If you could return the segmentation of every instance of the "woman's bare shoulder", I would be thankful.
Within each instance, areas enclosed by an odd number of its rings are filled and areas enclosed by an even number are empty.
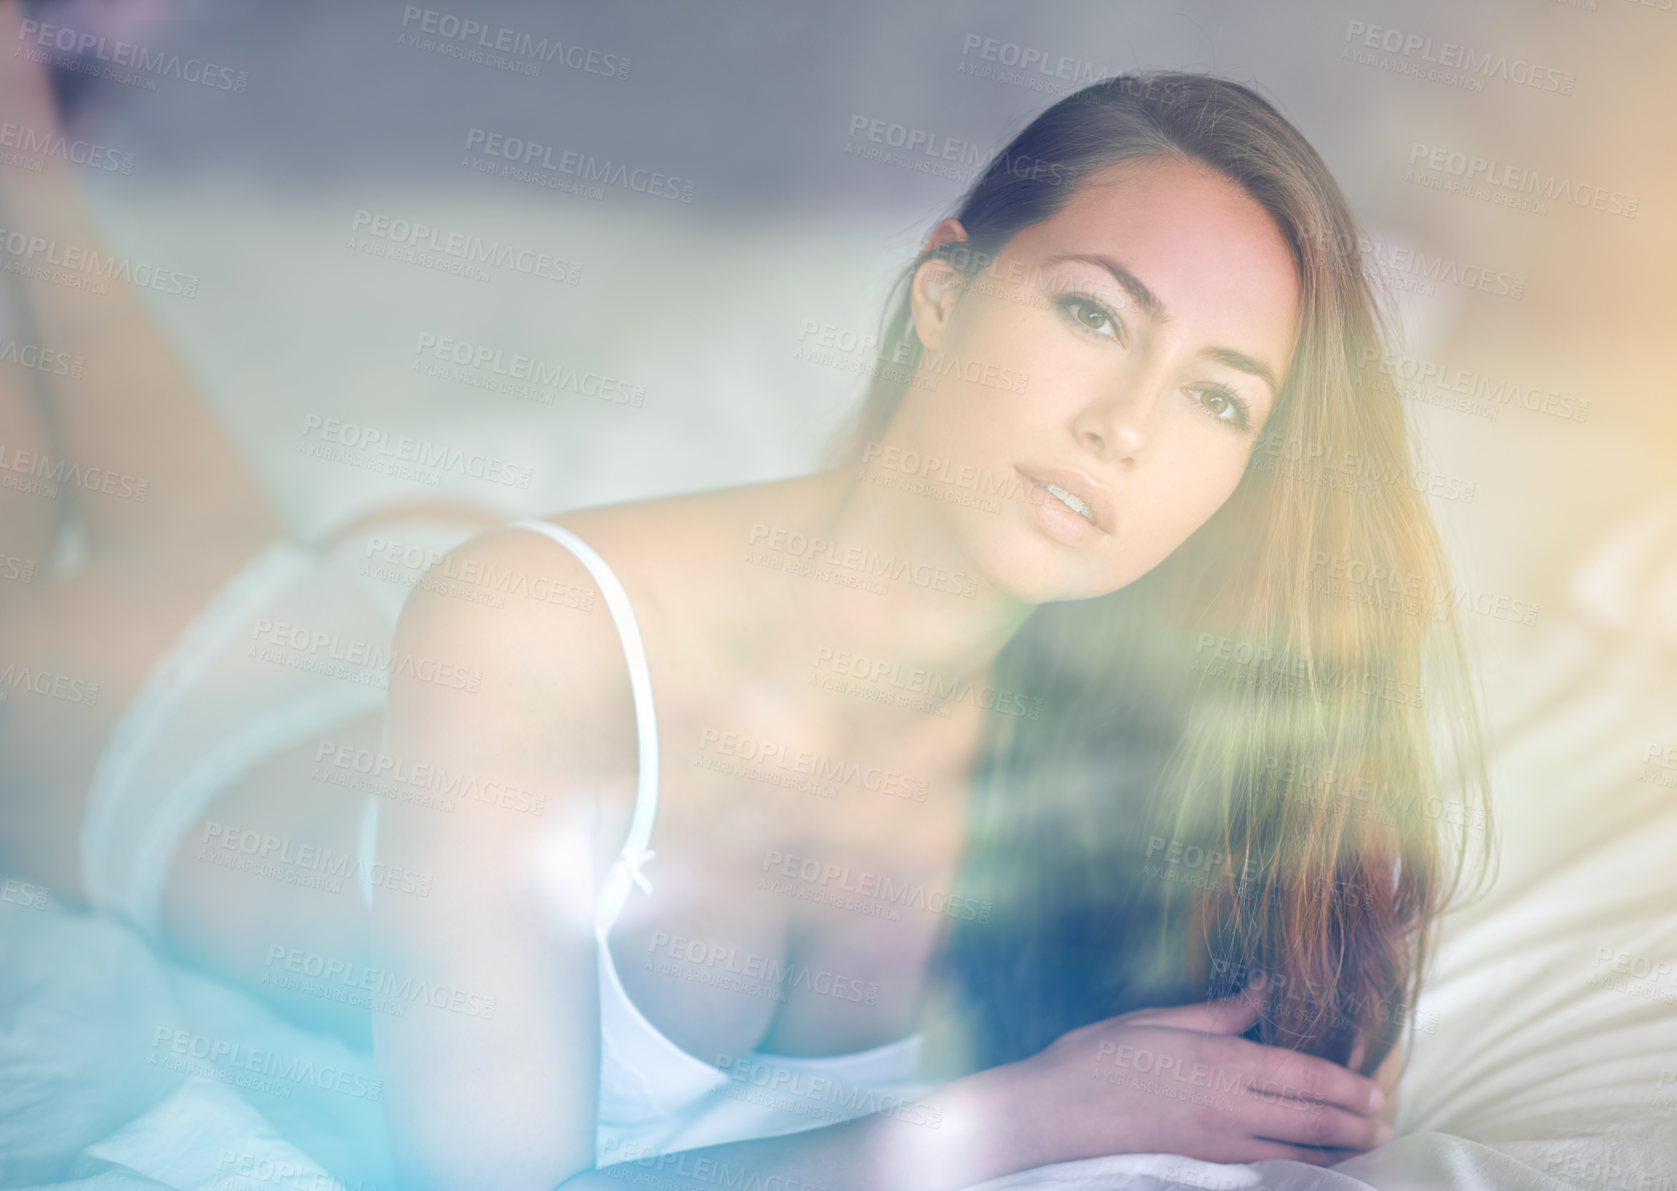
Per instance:
[[[400,634],[408,648],[468,654],[497,671],[517,698],[558,697],[584,683],[589,691],[628,693],[623,644],[598,580],[575,553],[542,532],[510,525],[485,530],[459,544],[425,572],[404,610]],[[569,511],[541,519],[569,531],[599,555],[623,589],[643,633],[656,634],[699,625],[746,601],[739,561],[764,518],[798,518],[811,501],[807,481],[795,480]]]
[[[391,708],[430,709],[430,722],[472,726],[505,742],[538,734],[549,740],[598,745],[633,735],[632,701],[620,638],[597,582],[577,556],[541,533],[508,525],[480,531],[442,556],[419,578],[401,613],[391,657],[417,659],[390,678]],[[421,679],[440,668],[464,678],[464,686],[451,692]]]

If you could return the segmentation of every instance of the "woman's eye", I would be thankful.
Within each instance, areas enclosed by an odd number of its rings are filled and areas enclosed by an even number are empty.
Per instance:
[[[1191,391],[1198,402],[1208,413],[1219,420],[1243,429],[1248,426],[1249,420],[1245,404],[1231,390],[1219,385],[1197,387]]]
[[[1059,300],[1058,305],[1079,328],[1088,333],[1121,341],[1118,322],[1111,312],[1098,302],[1088,298],[1074,295],[1067,295]]]

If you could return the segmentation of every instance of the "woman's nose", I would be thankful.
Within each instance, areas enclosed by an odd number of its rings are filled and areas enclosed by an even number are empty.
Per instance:
[[[1081,410],[1074,424],[1074,430],[1081,442],[1103,457],[1122,459],[1137,456],[1145,450],[1155,432],[1153,424],[1161,399],[1162,383],[1154,377],[1130,376]]]

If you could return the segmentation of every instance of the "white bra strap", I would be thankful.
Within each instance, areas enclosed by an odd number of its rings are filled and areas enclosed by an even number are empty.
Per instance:
[[[598,585],[620,637],[626,657],[635,711],[638,745],[638,777],[633,817],[626,841],[600,892],[596,906],[595,932],[603,938],[614,923],[633,883],[646,892],[651,890],[641,868],[655,853],[647,849],[655,817],[659,779],[657,734],[650,676],[643,641],[625,590],[605,560],[574,533],[544,520],[525,520],[512,525],[542,533],[571,551],[584,565]]]

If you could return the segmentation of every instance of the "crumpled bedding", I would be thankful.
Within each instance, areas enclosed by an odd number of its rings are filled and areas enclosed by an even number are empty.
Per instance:
[[[14,880],[9,888],[33,895],[0,907],[0,1183],[9,1186],[99,1188],[278,1188],[393,1188],[371,1056],[295,1026],[233,987],[160,960],[138,935],[117,921],[40,904],[43,890]]]
[[[1287,1161],[1223,1166],[1163,1155],[1127,1155],[1049,1166],[985,1184],[985,1191],[1123,1187],[1147,1191],[1407,1191],[1424,1188],[1579,1188],[1677,1191],[1677,495],[1644,508],[1576,573],[1569,607],[1548,609],[1517,648],[1483,661],[1502,865],[1492,892],[1447,918],[1399,1093],[1397,1141],[1327,1171]],[[105,1189],[393,1188],[379,1114],[380,1088],[369,1056],[291,1025],[239,991],[162,961],[123,925],[61,908],[39,887],[0,876],[0,1186]]]

